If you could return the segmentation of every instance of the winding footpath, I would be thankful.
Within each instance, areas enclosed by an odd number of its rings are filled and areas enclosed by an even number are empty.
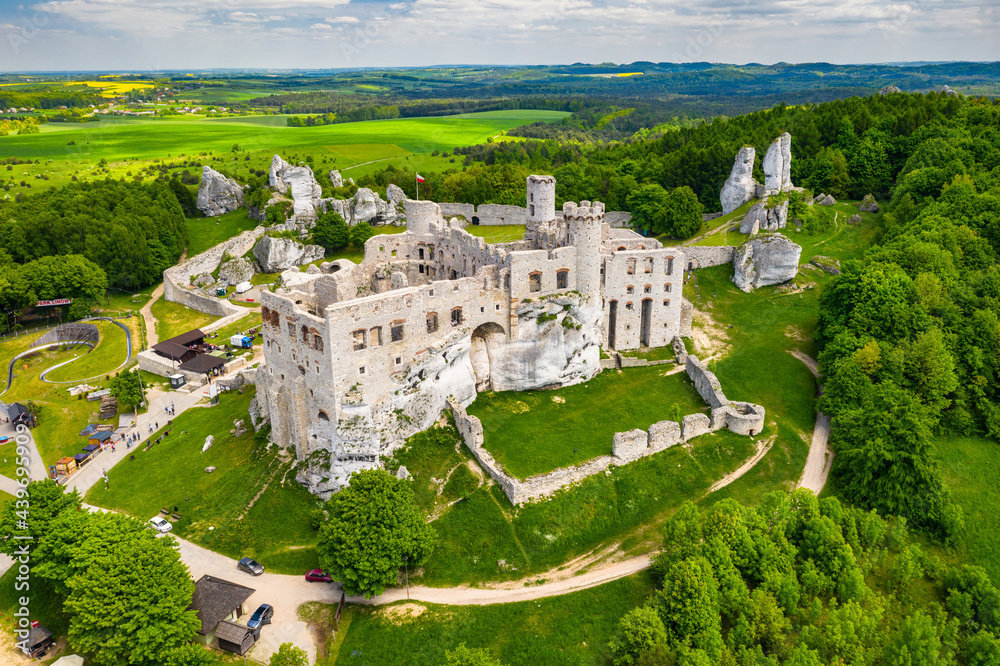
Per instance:
[[[830,418],[818,411],[809,451],[802,476],[795,488],[808,488],[818,495],[824,487],[828,478],[834,455],[828,446],[828,440],[830,429]],[[818,379],[818,365],[816,360],[798,351],[791,351],[793,356],[803,362],[814,376]],[[822,395],[823,387],[819,384],[818,395]]]
[[[157,321],[151,311],[152,305],[164,294],[164,285],[162,283],[154,289],[147,303],[140,308],[140,313],[145,322],[148,349],[159,342],[156,330],[156,325]]]

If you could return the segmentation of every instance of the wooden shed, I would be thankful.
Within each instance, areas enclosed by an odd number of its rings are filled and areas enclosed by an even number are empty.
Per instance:
[[[76,459],[67,456],[56,461],[55,466],[56,472],[58,475],[67,476],[73,474],[77,469]]]
[[[220,649],[242,656],[254,645],[255,641],[253,632],[246,626],[227,620],[223,620],[219,624],[216,629],[215,633]]]

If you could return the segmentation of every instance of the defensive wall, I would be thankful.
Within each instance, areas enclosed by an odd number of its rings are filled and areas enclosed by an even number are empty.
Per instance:
[[[482,204],[477,208],[474,204],[454,203],[439,203],[441,214],[447,219],[454,217],[462,217],[471,225],[489,226],[510,225],[525,225],[527,218],[527,208],[518,206],[491,204]],[[611,228],[630,228],[631,213],[624,211],[607,211],[605,215],[605,221]],[[562,210],[557,210],[555,216],[557,220],[561,220],[563,216]]]
[[[613,465],[623,465],[689,441],[693,438],[725,428],[742,435],[759,435],[764,424],[765,411],[763,407],[750,403],[729,401],[725,396],[716,376],[695,357],[688,354],[684,367],[699,393],[711,408],[711,416],[701,413],[689,414],[680,421],[662,421],[652,424],[647,430],[637,429],[615,433],[613,437],[611,455],[597,457],[578,465],[562,468],[522,480],[508,475],[484,446],[484,432],[480,420],[467,412],[460,402],[451,397],[447,400],[457,428],[473,456],[484,470],[501,486],[511,503],[515,505],[549,496],[564,487],[606,470]]]
[[[715,266],[732,263],[736,247],[734,246],[699,246],[690,245],[682,247],[688,264],[684,268],[688,270]]]

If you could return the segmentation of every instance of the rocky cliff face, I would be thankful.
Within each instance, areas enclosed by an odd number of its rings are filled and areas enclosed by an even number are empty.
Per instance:
[[[764,186],[766,191],[788,191],[792,186],[790,178],[790,167],[791,157],[790,148],[791,136],[786,132],[779,136],[770,146],[763,161],[763,168],[765,175],[765,181]]]
[[[244,191],[242,186],[234,180],[228,178],[208,166],[204,166],[197,198],[197,208],[204,214],[209,217],[221,215],[239,209],[244,203]]]
[[[305,245],[294,240],[264,235],[253,248],[253,254],[264,273],[276,273],[313,262],[323,258],[325,253],[324,249],[318,245]]]
[[[311,222],[316,220],[316,203],[322,196],[322,189],[316,180],[311,168],[307,166],[293,166],[284,161],[279,155],[274,155],[269,170],[269,186],[278,193],[292,197],[294,204],[292,220],[299,222]]]
[[[755,229],[761,231],[776,231],[786,228],[789,203],[787,199],[771,205],[769,200],[766,196],[762,201],[757,202],[748,212],[740,224],[740,233],[747,234],[754,233]]]
[[[353,226],[362,222],[368,223],[374,226],[379,225],[398,224],[401,219],[401,213],[394,201],[383,201],[378,195],[368,188],[359,188],[355,195],[348,199],[324,199],[319,202],[319,209],[323,212],[331,210],[340,214],[348,225]]]
[[[737,287],[745,292],[749,292],[759,287],[780,284],[793,279],[797,274],[799,260],[802,248],[781,234],[755,235],[736,249],[733,260],[734,272],[733,280]]]
[[[726,181],[720,193],[720,202],[722,206],[723,214],[728,214],[754,198],[758,184],[752,175],[755,156],[755,149],[751,146],[743,146],[737,155],[729,177]]]
[[[343,180],[342,176],[338,170],[329,170],[329,176],[332,184],[335,188],[344,186]]]
[[[240,257],[226,262],[221,265],[219,269],[219,282],[224,281],[230,286],[235,286],[243,282],[248,281],[254,276],[254,269],[253,264],[249,259]]]

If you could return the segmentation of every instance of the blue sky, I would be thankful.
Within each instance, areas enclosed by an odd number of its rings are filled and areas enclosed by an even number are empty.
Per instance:
[[[82,70],[146,71],[210,68],[325,68],[371,66],[412,66],[454,63],[526,64],[635,61],[792,62],[824,61],[844,63],[920,60],[1000,60],[1000,9],[996,0],[912,0],[891,4],[862,0],[712,0],[695,4],[688,0],[407,0],[399,2],[343,0],[51,0],[29,4],[0,0],[0,70]]]

